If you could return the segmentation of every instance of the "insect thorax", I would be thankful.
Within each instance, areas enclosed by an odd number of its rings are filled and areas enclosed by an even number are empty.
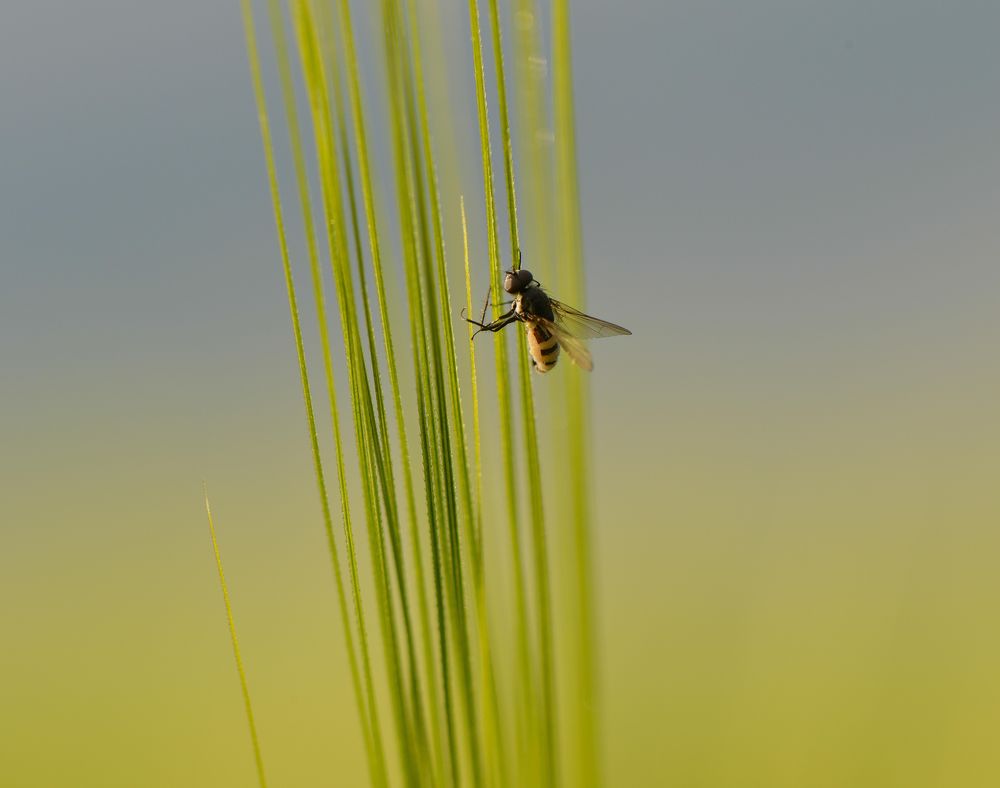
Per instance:
[[[518,314],[527,317],[542,318],[550,321],[555,320],[550,300],[545,292],[539,287],[535,286],[527,289],[518,296],[515,308]]]

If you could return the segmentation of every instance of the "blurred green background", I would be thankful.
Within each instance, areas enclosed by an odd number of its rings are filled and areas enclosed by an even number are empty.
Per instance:
[[[979,2],[581,2],[573,3],[579,148],[591,311],[631,327],[634,337],[596,346],[593,407],[605,763],[609,786],[991,786],[1000,784],[1000,635],[997,630],[1000,437],[1000,232],[999,5]],[[269,774],[273,785],[363,785],[365,772],[314,486],[237,5],[231,3],[58,3],[5,5],[0,17],[0,784],[14,786],[236,786],[253,784],[253,766],[201,501],[203,478],[210,487]],[[450,41],[467,38],[464,5],[443,4]],[[471,75],[456,74],[457,104],[471,107]],[[479,218],[473,219],[474,248],[484,249]]]

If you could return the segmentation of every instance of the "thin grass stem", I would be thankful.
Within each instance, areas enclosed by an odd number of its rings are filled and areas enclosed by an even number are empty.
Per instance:
[[[211,539],[222,591],[235,662],[240,683],[255,762],[258,779],[261,788],[266,788],[266,781],[260,745],[254,718],[246,674],[241,655],[228,587],[226,581],[220,551],[206,487],[204,493],[206,511]]]
[[[577,656],[576,750],[582,759],[579,770],[583,787],[594,788],[601,784],[598,720],[599,716],[594,600],[594,580],[590,501],[588,380],[579,371],[565,379],[565,391],[570,487],[574,492],[569,501],[573,544],[575,548],[572,564],[575,577],[574,600],[576,604]],[[582,241],[575,130],[569,0],[552,0],[553,122],[556,141],[556,175],[559,224],[558,235],[561,252],[560,285],[574,304],[585,308]]]

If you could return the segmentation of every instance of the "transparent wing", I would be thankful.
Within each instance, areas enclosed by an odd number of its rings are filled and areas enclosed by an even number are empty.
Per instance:
[[[544,319],[539,319],[538,322],[550,333],[554,336],[561,347],[576,365],[587,371],[592,371],[593,365],[591,355],[582,341],[568,332],[557,323]]]
[[[581,339],[593,339],[621,335],[631,335],[631,331],[621,326],[590,316],[560,302],[550,298],[557,326],[561,326],[562,332]]]

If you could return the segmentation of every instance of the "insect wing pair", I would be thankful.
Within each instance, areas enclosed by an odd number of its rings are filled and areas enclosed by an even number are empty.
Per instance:
[[[554,299],[549,298],[555,320],[536,318],[537,322],[549,333],[555,337],[560,346],[576,365],[588,371],[594,369],[590,353],[582,340],[587,340],[622,335],[631,335],[631,331],[623,327],[586,314]]]

